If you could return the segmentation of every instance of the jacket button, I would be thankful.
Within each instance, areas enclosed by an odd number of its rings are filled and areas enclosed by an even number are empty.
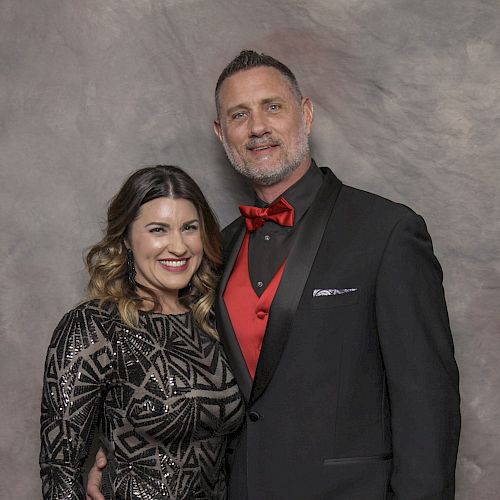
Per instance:
[[[250,411],[249,414],[249,418],[252,422],[256,422],[260,419],[261,415],[258,412],[254,411]]]

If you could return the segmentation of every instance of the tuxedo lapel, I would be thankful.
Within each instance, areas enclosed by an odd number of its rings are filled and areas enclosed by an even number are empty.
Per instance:
[[[247,401],[249,400],[252,387],[252,380],[246,362],[244,358],[231,322],[223,297],[224,292],[235,263],[246,231],[243,221],[240,228],[234,234],[227,248],[223,250],[227,257],[224,263],[224,270],[219,284],[216,307],[217,327],[228,360],[241,392]]]
[[[300,231],[287,259],[285,270],[271,307],[268,324],[264,338],[250,398],[250,403],[254,402],[263,392],[271,379],[278,364],[286,344],[288,335],[291,330],[295,313],[325,230],[342,185],[332,172],[327,169],[322,169],[325,174],[323,183],[313,203],[301,223]]]

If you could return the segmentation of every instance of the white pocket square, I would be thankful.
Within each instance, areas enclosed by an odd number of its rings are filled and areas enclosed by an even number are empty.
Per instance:
[[[339,289],[333,288],[335,289],[314,289],[312,293],[313,297],[323,296],[327,296],[340,295],[350,293],[357,291],[357,288],[345,288]]]

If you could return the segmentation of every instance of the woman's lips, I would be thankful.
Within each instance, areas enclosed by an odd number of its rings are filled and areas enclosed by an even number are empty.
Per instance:
[[[161,267],[166,270],[170,272],[182,272],[187,270],[190,258],[186,258],[184,259],[164,259],[158,261]]]

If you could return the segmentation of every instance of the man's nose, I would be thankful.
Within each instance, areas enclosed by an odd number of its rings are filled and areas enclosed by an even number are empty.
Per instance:
[[[249,122],[249,135],[259,137],[267,133],[271,133],[269,122],[264,113],[259,111],[256,111],[251,114]]]

